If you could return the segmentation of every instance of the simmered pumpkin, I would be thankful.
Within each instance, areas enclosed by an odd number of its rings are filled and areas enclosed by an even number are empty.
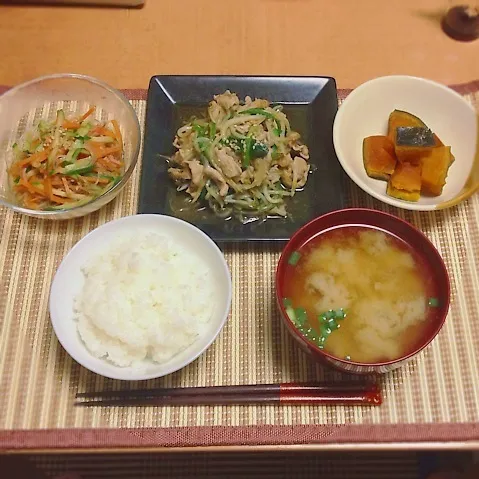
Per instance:
[[[386,193],[390,196],[407,201],[418,201],[421,194],[438,196],[442,194],[449,168],[456,159],[451,151],[451,147],[444,144],[436,133],[432,132],[420,118],[408,112],[400,110],[394,110],[389,116],[387,137],[378,135],[367,137],[363,140],[363,160],[365,169],[368,175],[373,178],[388,180]]]
[[[363,161],[366,172],[370,177],[387,181],[394,170],[396,165],[396,160],[393,142],[386,136],[371,136],[365,138],[363,141]]]
[[[448,146],[441,146],[432,149],[430,153],[421,160],[422,167],[421,172],[421,192],[429,195],[436,196],[441,196],[451,162],[451,148]]]
[[[401,162],[407,162],[415,164],[419,164],[422,157],[427,155],[431,150],[436,147],[436,141],[431,130],[426,127],[411,127],[398,127],[396,130],[395,149],[396,157]]]
[[[396,139],[396,131],[398,127],[421,127],[426,128],[425,123],[419,118],[412,114],[405,111],[399,110],[395,110],[389,115],[388,126],[388,137],[394,142]]]
[[[434,133],[433,134],[436,144],[436,146],[440,147],[445,146],[444,144],[438,136]],[[450,157],[450,161],[451,165],[455,160],[455,158],[451,151]]]
[[[408,163],[402,163],[398,162],[394,171],[389,180],[387,188],[387,194],[396,198],[409,201],[418,201],[420,197],[421,185],[421,166]]]

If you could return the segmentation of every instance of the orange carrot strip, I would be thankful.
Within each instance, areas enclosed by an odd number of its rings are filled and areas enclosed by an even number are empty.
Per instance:
[[[53,194],[52,186],[51,177],[47,175],[47,176],[44,177],[44,185],[45,193],[50,200],[52,200]]]
[[[20,180],[19,184],[20,183],[27,188],[28,191],[33,194],[38,194],[44,197],[48,197],[47,196],[46,192],[32,184],[27,180],[25,176],[23,176]],[[61,204],[67,203],[69,201],[68,199],[64,199],[53,194],[52,194],[50,198],[47,198],[51,200],[50,201]]]
[[[57,175],[53,175],[53,176],[49,178],[51,178],[51,182],[52,186],[61,186],[63,184],[60,177]]]
[[[40,140],[38,139],[37,139],[33,141],[30,146],[30,150],[36,149],[40,144]]]
[[[70,200],[68,199],[63,198],[55,195],[51,195],[53,196],[49,199],[53,202],[60,204],[64,204],[70,202]]]
[[[119,146],[114,146],[106,148],[101,146],[95,145],[95,143],[90,141],[86,144],[87,149],[98,159],[107,156],[111,154],[117,153],[121,150]]]
[[[119,146],[112,146],[114,147],[105,148],[101,148],[101,152],[100,155],[97,155],[97,158],[101,158],[118,152],[122,150],[121,149]]]
[[[98,157],[96,163],[101,165],[103,167],[109,172],[110,172],[117,168],[109,162],[105,157]]]
[[[68,129],[76,129],[81,127],[80,122],[75,120],[65,120],[62,125],[63,128]]]
[[[19,182],[19,184],[23,185],[30,193],[35,194],[35,193],[40,195],[44,197],[46,197],[46,195],[44,191],[37,187],[33,185],[24,177],[22,177]]]
[[[93,177],[82,176],[81,178],[90,183],[106,184],[112,181],[106,178]]]
[[[115,132],[105,127],[98,127],[93,131],[92,129],[92,133],[93,133],[97,136],[106,136],[111,137],[115,140],[116,136]]]
[[[122,135],[117,120],[115,120],[115,119],[110,122],[112,123],[115,133],[116,139],[118,140],[120,147],[120,151],[122,151],[123,147]]]
[[[21,160],[20,160],[12,165],[13,166],[20,168],[22,168],[30,164],[34,161],[42,162],[43,161],[47,159],[48,155],[47,149],[42,151],[38,152],[31,155]]]
[[[96,109],[95,105],[94,107],[93,105],[86,113],[81,116],[78,120],[80,123],[82,122],[93,113]]]

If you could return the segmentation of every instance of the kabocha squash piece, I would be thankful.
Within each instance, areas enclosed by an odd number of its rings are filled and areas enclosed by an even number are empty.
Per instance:
[[[431,130],[426,127],[398,127],[396,130],[395,151],[397,159],[401,162],[408,162],[414,164],[419,164],[422,157],[426,156],[432,149],[436,147],[436,141]]]
[[[389,115],[388,126],[388,137],[394,142],[396,139],[396,131],[398,127],[421,127],[426,128],[425,123],[419,118],[405,111],[399,110],[395,110]]]
[[[445,146],[443,142],[440,139],[434,132],[433,134],[436,144],[436,146],[439,147]],[[455,158],[451,151],[450,157],[450,161],[451,165],[455,160]]]
[[[400,199],[415,202],[419,200],[421,187],[421,166],[408,163],[402,163],[398,162],[394,171],[389,180],[387,188],[387,195]]]
[[[421,163],[422,166],[421,171],[421,192],[428,195],[437,196],[441,195],[451,163],[451,148],[448,146],[441,146],[432,149],[428,155],[422,158]]]
[[[394,170],[396,165],[396,160],[393,142],[386,136],[368,136],[363,141],[363,161],[366,172],[370,177],[387,181]]]

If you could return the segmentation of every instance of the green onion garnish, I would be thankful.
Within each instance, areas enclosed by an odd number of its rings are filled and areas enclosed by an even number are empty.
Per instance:
[[[294,251],[290,256],[288,260],[288,264],[295,266],[298,262],[301,256],[301,255],[298,251]]]
[[[328,322],[328,326],[332,331],[337,329],[341,326],[334,320],[336,319],[332,319]]]
[[[432,307],[439,307],[439,299],[434,297],[430,297],[432,298],[429,298],[428,305]]]
[[[329,310],[324,314],[327,319],[328,320],[333,319],[335,316],[335,312],[333,310]]]
[[[307,314],[305,309],[301,308],[296,308],[295,311],[296,319],[296,323],[302,326],[307,322]]]
[[[296,315],[294,310],[291,306],[287,306],[289,307],[286,307],[286,312],[290,320],[295,324],[296,324]]]
[[[285,308],[292,307],[292,302],[290,298],[283,298],[283,304]]]
[[[215,137],[216,133],[216,125],[214,122],[210,122],[209,125],[209,137],[212,141]]]

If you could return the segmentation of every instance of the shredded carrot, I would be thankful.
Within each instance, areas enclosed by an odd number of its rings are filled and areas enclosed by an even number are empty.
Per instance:
[[[31,155],[17,162],[12,166],[14,166],[19,169],[23,168],[33,162],[41,162],[47,159],[48,155],[48,151],[47,150],[43,150],[43,151],[38,152]]]
[[[53,202],[60,204],[64,204],[70,202],[71,202],[71,200],[54,195],[52,195],[51,200]]]
[[[95,133],[99,135],[100,136],[106,136],[111,137],[115,140],[116,136],[115,132],[105,127],[99,127],[95,129]]]
[[[81,176],[82,179],[90,183],[107,184],[111,181],[110,179],[97,177],[93,177]]]
[[[19,184],[22,184],[27,190],[33,194],[39,194],[44,197],[46,196],[44,191],[36,186],[31,184],[26,177],[22,177],[19,182]]]
[[[116,165],[115,165],[108,161],[109,160],[105,157],[101,157],[97,159],[97,163],[101,164],[105,169],[109,172],[115,171],[117,169]]]
[[[89,149],[97,159],[100,158],[116,153],[119,153],[121,150],[119,146],[115,146],[104,148],[106,147],[99,146],[97,145],[93,142],[89,141],[87,144],[88,151]]]
[[[81,116],[78,120],[80,123],[82,122],[92,114],[96,109],[95,105],[94,107],[93,105],[86,113]]]
[[[52,186],[61,186],[63,184],[60,177],[58,175],[54,175],[50,177]]]
[[[52,201],[53,193],[52,186],[51,177],[47,175],[45,175],[43,180],[45,193],[48,198]]]
[[[81,126],[79,121],[71,120],[65,120],[62,125],[63,128],[68,129],[77,129]]]
[[[33,141],[30,146],[30,150],[33,150],[37,148],[40,144],[41,143],[39,139],[37,139]]]
[[[112,154],[117,153],[121,151],[121,148],[118,146],[114,146],[112,147],[106,148],[102,148],[101,151],[101,155],[97,156],[100,157],[104,157]]]
[[[115,132],[115,136],[120,146],[120,151],[124,150],[123,149],[123,143],[122,138],[121,131],[118,124],[117,120],[113,119],[111,122],[113,126]]]

